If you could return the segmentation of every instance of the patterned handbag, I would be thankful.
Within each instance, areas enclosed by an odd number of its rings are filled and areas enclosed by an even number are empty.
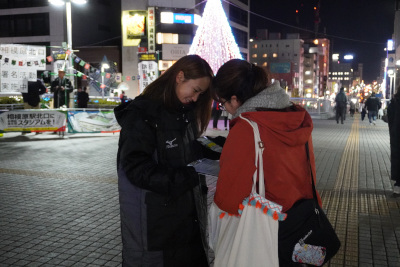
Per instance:
[[[311,165],[310,163],[310,168],[312,183],[313,199],[304,199],[296,202],[287,212],[287,219],[279,223],[279,258],[280,266],[298,266],[301,264],[307,264],[317,266],[322,266],[336,254],[340,247],[340,241],[326,215],[318,203]],[[305,144],[308,162],[310,161],[308,143]]]

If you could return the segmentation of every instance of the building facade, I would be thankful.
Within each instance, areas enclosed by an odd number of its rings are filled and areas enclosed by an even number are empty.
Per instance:
[[[340,87],[344,87],[346,92],[348,93],[351,86],[352,86],[354,73],[353,72],[352,63],[344,60],[344,57],[339,55],[340,54],[333,54],[331,64],[330,63],[329,79],[332,84],[336,84],[338,86],[336,86],[330,90],[333,93],[337,93]]]
[[[259,30],[257,38],[252,41],[250,47],[250,62],[265,69],[269,74],[271,78],[280,81],[282,87],[286,89],[293,96],[302,96],[303,92],[303,72],[304,50],[303,46],[304,41],[300,39],[298,34],[288,34],[286,39],[281,39],[280,33],[270,33],[266,30]]]
[[[25,44],[47,46],[47,55],[57,55],[60,59],[65,59],[65,54],[62,48],[63,43],[67,43],[67,34],[66,11],[65,6],[55,6],[50,4],[48,0],[23,0],[19,1],[11,0],[4,0],[0,2],[0,43],[5,44]],[[83,5],[77,5],[73,3],[71,7],[72,29],[72,40],[73,50],[78,53],[76,47],[106,46],[120,44],[120,6],[118,1],[108,0],[92,0]],[[85,55],[81,53],[80,57],[95,67],[102,61],[103,53],[99,54],[99,58],[92,61],[86,60]],[[47,62],[46,70],[50,71],[54,71],[53,63]]]
[[[315,75],[315,79],[313,83],[313,89],[312,93],[313,97],[323,97],[326,95],[326,91],[328,91],[327,86],[328,77],[329,73],[329,66],[330,40],[323,38],[316,39],[307,39],[305,42],[305,54],[315,54],[315,70],[314,68]]]
[[[128,88],[127,95],[132,98],[140,94],[144,87],[140,80],[144,75],[138,67],[140,60],[140,55],[154,53],[160,73],[169,67],[177,60],[188,53],[189,49],[197,30],[198,24],[206,3],[199,0],[141,0],[137,1],[121,0],[121,7],[122,14],[129,12],[133,15],[140,12],[145,15],[148,23],[143,25],[147,28],[142,35],[137,37],[137,42],[127,45],[122,41],[122,74],[139,78],[139,80],[126,81]],[[222,5],[243,58],[248,59],[249,21],[248,13],[250,4],[250,0],[233,0],[228,3],[222,1]],[[124,40],[124,25],[122,25],[122,37]],[[149,20],[154,27],[148,24]]]

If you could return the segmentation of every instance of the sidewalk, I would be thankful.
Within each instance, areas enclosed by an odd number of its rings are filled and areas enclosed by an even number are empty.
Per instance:
[[[121,266],[121,245],[117,181],[115,165],[119,134],[68,134],[63,138],[47,133],[36,135],[32,133],[23,136],[19,133],[5,133],[0,140],[0,266]],[[376,126],[370,126],[368,121],[361,121],[357,114],[355,118],[347,117],[344,125],[338,124],[333,120],[314,119],[313,142],[316,160],[317,174],[317,187],[322,197],[324,207],[342,242],[342,246],[339,252],[327,266],[400,266],[400,198],[392,198],[390,179],[390,158],[388,126],[379,119]],[[226,136],[228,131],[217,131],[209,128],[205,134],[212,136],[221,135]],[[215,191],[216,181],[209,181],[210,202]],[[223,119],[218,126],[223,130]]]

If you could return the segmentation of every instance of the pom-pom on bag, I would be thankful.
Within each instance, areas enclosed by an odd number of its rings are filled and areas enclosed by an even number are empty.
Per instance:
[[[260,138],[259,130],[256,123],[240,116],[244,120],[248,122],[253,128],[255,143],[255,164],[257,168],[253,176],[253,186],[250,195],[239,205],[239,216],[235,216],[223,212],[213,203],[210,210],[209,216],[210,236],[210,245],[214,250],[215,255],[214,266],[221,267],[266,266],[275,267],[279,266],[278,251],[278,221],[283,221],[287,215],[281,212],[283,207],[265,198],[265,191],[263,165],[263,155],[264,145]],[[257,178],[258,180],[258,194],[256,190]]]

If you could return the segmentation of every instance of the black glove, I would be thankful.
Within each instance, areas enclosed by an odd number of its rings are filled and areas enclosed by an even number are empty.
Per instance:
[[[171,198],[174,199],[178,198],[180,196],[187,191],[190,190],[199,184],[199,179],[198,174],[194,168],[195,167],[188,166],[187,167],[183,167],[181,168],[175,173],[174,178],[170,186]]]

